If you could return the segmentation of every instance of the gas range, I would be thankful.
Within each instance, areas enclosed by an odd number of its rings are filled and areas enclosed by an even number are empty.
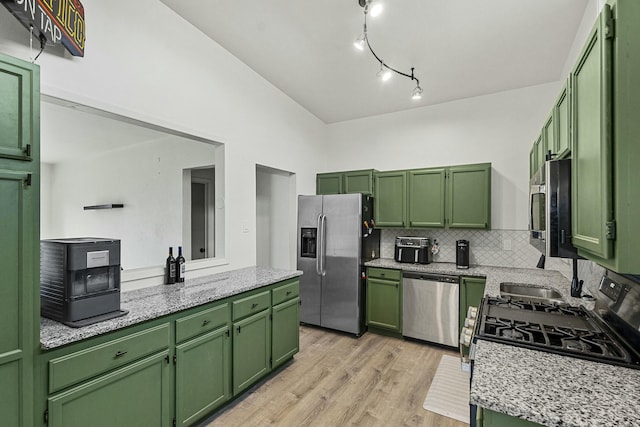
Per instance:
[[[566,304],[557,304],[523,301],[493,297],[485,297],[478,311],[475,336],[477,338],[575,357],[583,359],[640,369],[640,354],[621,337],[603,320],[592,311],[587,310],[582,306],[577,307]]]

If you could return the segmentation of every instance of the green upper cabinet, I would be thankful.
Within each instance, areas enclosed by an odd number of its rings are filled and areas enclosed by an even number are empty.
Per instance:
[[[326,173],[324,174],[317,174],[316,179],[316,194],[320,195],[329,194],[343,194],[343,173]]]
[[[546,161],[546,154],[549,150],[553,155],[556,151],[555,123],[553,110],[551,114],[547,119],[543,127],[542,134],[544,140],[545,154],[544,158]]]
[[[408,173],[408,226],[412,228],[415,227],[439,227],[441,228],[445,226],[445,199],[446,169],[442,168],[431,169],[411,170]]]
[[[361,193],[367,195],[373,195],[373,176],[374,170],[362,170],[358,171],[344,172],[344,193],[350,194],[351,193]]]
[[[2,276],[0,283],[0,323],[3,327],[0,332],[0,410],[2,425],[33,425],[33,355],[38,345],[39,327],[38,289],[39,281],[39,111],[40,102],[38,66],[0,54],[0,234],[2,241],[0,248],[0,269]]]
[[[23,160],[33,160],[32,150],[39,140],[39,67],[12,57],[0,54],[0,158],[9,158]]]
[[[554,148],[552,150],[555,154],[555,159],[560,159],[568,157],[571,151],[570,132],[570,119],[569,96],[569,83],[567,82],[561,91],[554,107],[555,124],[556,134]]]
[[[572,242],[575,246],[603,259],[607,259],[613,256],[613,234],[614,222],[613,211],[612,162],[612,130],[611,125],[612,77],[611,72],[612,38],[607,38],[607,31],[613,31],[610,7],[606,4],[571,74],[572,102],[571,114],[572,132],[572,175],[573,219],[572,223],[573,231]],[[637,138],[637,134],[627,137]]]
[[[536,172],[545,164],[547,148],[546,147],[544,135],[541,133],[536,141],[534,145],[536,153]]]
[[[637,170],[640,163],[640,121],[638,117],[640,106],[640,2],[633,0],[618,0],[605,6],[571,75],[572,162],[573,232],[573,244],[579,248],[579,254],[611,270],[625,274],[640,274],[640,265],[637,255],[640,251],[640,188]]]
[[[407,181],[407,171],[391,171],[389,172],[378,172],[374,174],[375,187],[374,206],[374,216],[376,227],[406,227]]]
[[[535,143],[534,143],[530,151],[529,156],[529,178],[533,177],[537,171],[537,154],[536,147]]]
[[[491,163],[450,167],[448,173],[447,196],[447,225],[451,228],[468,228],[491,229]]]
[[[375,171],[372,168],[367,170],[361,170],[341,172],[316,174],[316,194],[342,194],[361,193],[367,195],[373,195],[373,175]]]

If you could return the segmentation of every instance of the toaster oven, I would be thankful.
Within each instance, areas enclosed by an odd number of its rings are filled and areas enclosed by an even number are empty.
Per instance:
[[[41,315],[75,327],[82,326],[126,314],[120,310],[120,241],[115,239],[95,238],[70,238],[66,239],[58,239],[40,240],[40,287]]]
[[[427,264],[431,263],[433,255],[432,256],[430,241],[428,238],[414,237],[396,237],[395,242],[395,261],[402,263]]]

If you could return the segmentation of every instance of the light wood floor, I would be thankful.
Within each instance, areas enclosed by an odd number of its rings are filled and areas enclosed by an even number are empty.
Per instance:
[[[354,337],[303,325],[300,329],[300,351],[290,363],[281,371],[252,389],[209,422],[206,427],[257,426],[428,426],[463,427],[467,424],[424,410],[422,405],[442,355],[457,353],[429,345],[366,333],[358,339]]]

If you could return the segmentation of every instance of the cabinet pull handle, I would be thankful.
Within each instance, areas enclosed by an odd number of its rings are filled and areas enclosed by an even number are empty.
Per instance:
[[[237,329],[236,328],[238,335],[241,331],[241,328],[242,327],[238,326]]]
[[[251,307],[253,309],[255,309],[258,305],[258,303],[253,303]]]
[[[202,324],[203,327],[207,325],[212,321],[208,320],[204,320]]]
[[[126,353],[127,355],[127,351],[117,351],[114,357],[115,358],[119,358],[125,355]]]
[[[287,291],[286,294],[287,296],[291,294],[293,292],[291,291]]]

